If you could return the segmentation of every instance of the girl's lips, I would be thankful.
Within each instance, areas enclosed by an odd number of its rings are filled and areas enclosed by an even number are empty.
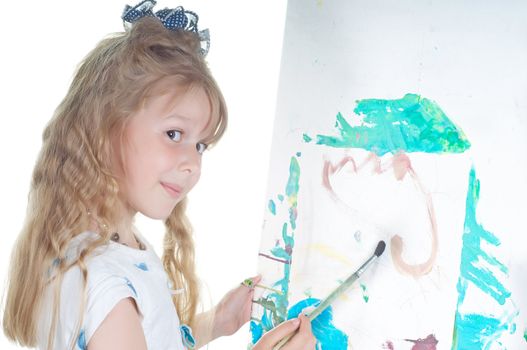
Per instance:
[[[161,182],[161,184],[163,187],[171,197],[176,198],[180,196],[182,190],[181,187],[178,186],[174,184],[169,184]]]

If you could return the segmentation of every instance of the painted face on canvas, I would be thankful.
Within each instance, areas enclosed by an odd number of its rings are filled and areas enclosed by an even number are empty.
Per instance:
[[[175,207],[195,185],[200,177],[202,154],[206,147],[203,141],[209,133],[208,129],[211,112],[210,102],[203,88],[196,87],[186,90],[181,90],[149,98],[141,109],[132,116],[125,129],[122,153],[125,173],[119,183],[121,199],[127,211],[132,215],[139,212],[153,219],[165,219]]]

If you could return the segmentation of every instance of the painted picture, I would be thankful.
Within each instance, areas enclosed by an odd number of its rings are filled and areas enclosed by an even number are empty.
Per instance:
[[[527,57],[527,46],[516,45],[527,28],[518,13],[527,11],[527,5],[511,0],[507,8],[468,2],[432,1],[425,4],[406,1],[389,4],[382,1],[290,2],[288,7],[265,215],[258,261],[263,280],[256,290],[251,323],[251,345],[275,325],[315,307],[369,258],[380,240],[387,243],[386,252],[348,289],[312,322],[318,349],[519,349],[527,347],[527,320],[521,310],[527,310],[527,272],[521,216],[527,209],[525,204],[527,171],[525,156],[527,129],[527,75],[522,63]]]

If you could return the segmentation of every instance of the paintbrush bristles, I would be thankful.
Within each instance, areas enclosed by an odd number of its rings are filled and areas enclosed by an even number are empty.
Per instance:
[[[374,255],[378,257],[383,254],[384,250],[385,250],[386,244],[385,242],[381,240],[378,244],[375,250]]]

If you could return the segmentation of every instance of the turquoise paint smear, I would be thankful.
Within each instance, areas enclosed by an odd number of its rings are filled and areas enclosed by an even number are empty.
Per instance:
[[[348,336],[342,331],[336,328],[333,324],[332,307],[330,306],[322,312],[319,316],[312,321],[312,330],[313,334],[317,339],[317,350],[346,350],[348,347]],[[305,308],[318,305],[321,300],[314,298],[309,298],[300,301],[291,307],[286,318],[291,319],[297,317]]]
[[[290,207],[289,209],[290,223],[293,230],[296,229],[297,207],[297,199],[299,188],[300,167],[298,161],[296,157],[292,157],[291,159],[289,171],[289,179],[286,188],[286,193]]]
[[[261,305],[264,309],[262,318],[258,324],[256,320],[252,320],[250,329],[252,334],[252,344],[256,343],[265,331],[268,331],[287,319],[288,299],[292,254],[294,246],[294,233],[296,228],[297,210],[297,200],[299,188],[300,173],[301,169],[296,156],[290,158],[289,175],[285,190],[286,196],[278,195],[278,198],[286,199],[286,203],[288,204],[289,222],[284,222],[282,226],[282,242],[278,241],[276,245],[270,251],[272,256],[283,260],[283,277],[274,283],[271,287],[275,287],[280,291],[271,293],[260,299],[255,302]]]
[[[268,208],[270,212],[274,215],[276,215],[276,205],[274,201],[273,200],[269,200],[268,204]]]
[[[252,341],[253,345],[255,343],[262,337],[263,333],[263,327],[259,324],[253,320],[250,323],[250,329],[252,336]]]
[[[375,153],[379,156],[389,153],[394,154],[401,151],[409,152],[440,153],[462,153],[470,148],[470,143],[461,129],[452,122],[435,102],[415,94],[406,94],[403,98],[394,100],[376,99],[369,99],[359,100],[354,110],[356,121],[360,121],[362,125],[352,126],[339,112],[336,117],[336,126],[339,136],[316,135],[316,144],[339,148],[361,148]],[[312,138],[304,133],[303,140],[308,143]]]
[[[489,349],[505,331],[512,330],[513,318],[517,316],[518,312],[507,318],[473,313],[464,313],[460,311],[464,301],[469,286],[476,287],[500,305],[504,305],[510,298],[511,293],[495,275],[497,271],[507,276],[508,272],[507,267],[494,257],[483,250],[485,246],[500,246],[500,240],[476,221],[476,213],[480,192],[480,183],[476,176],[474,167],[472,167],[469,174],[469,183],[466,201],[466,209],[460,269],[460,274],[457,285],[458,295],[452,350],[471,349]]]

